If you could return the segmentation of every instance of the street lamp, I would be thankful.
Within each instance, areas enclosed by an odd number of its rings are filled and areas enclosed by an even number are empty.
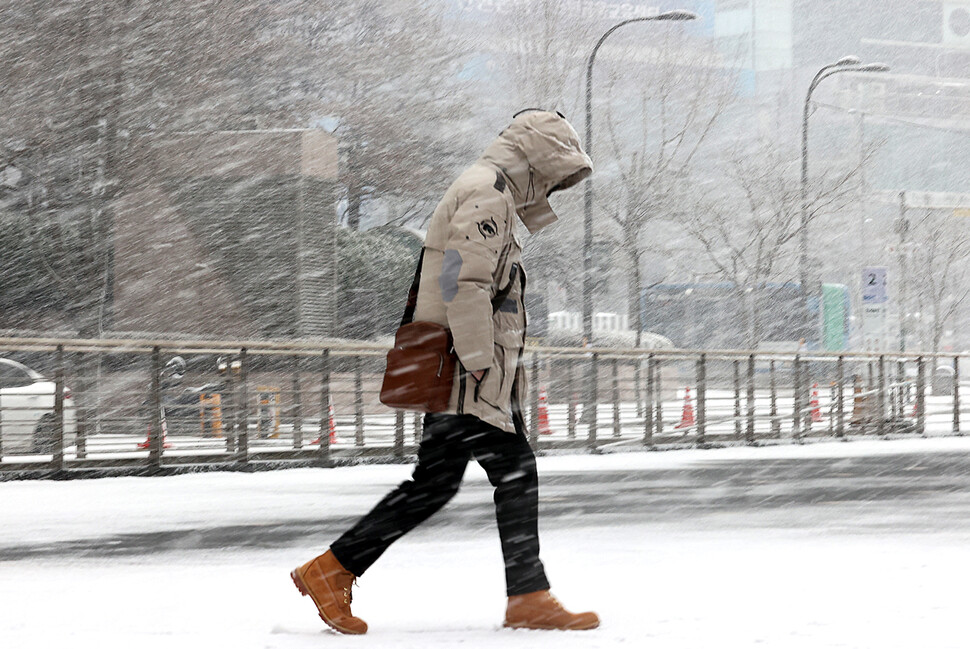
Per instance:
[[[592,261],[593,227],[592,214],[593,192],[592,180],[590,176],[585,182],[584,209],[583,279],[582,285],[583,311],[583,333],[587,344],[592,344]],[[694,12],[675,10],[653,16],[628,19],[614,25],[599,38],[588,59],[586,71],[586,82],[585,105],[586,112],[585,147],[586,152],[592,159],[593,155],[592,114],[592,72],[597,52],[605,40],[615,31],[625,25],[636,22],[653,21],[682,21],[693,20],[699,17]]]
[[[819,70],[810,84],[805,100],[803,110],[802,139],[801,174],[801,205],[800,234],[799,277],[802,289],[807,303],[809,293],[808,276],[808,199],[807,194],[808,172],[808,129],[809,107],[812,94],[821,81],[835,74],[847,72],[861,72],[865,73],[886,72],[890,69],[888,65],[882,63],[862,64],[859,58],[855,56],[846,56],[835,63],[825,66]]]

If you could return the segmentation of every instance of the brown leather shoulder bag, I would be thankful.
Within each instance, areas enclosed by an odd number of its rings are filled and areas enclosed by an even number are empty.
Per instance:
[[[420,412],[442,412],[448,410],[456,367],[459,363],[453,344],[451,329],[437,323],[413,320],[425,251],[422,247],[403,318],[395,337],[394,347],[388,352],[380,397],[381,402],[389,407]],[[493,314],[499,309],[508,295],[519,271],[518,266],[514,264],[509,284],[492,299]]]
[[[382,403],[390,407],[421,412],[440,412],[447,409],[450,398],[457,359],[454,349],[452,335],[448,327],[432,322],[413,322],[425,249],[422,247],[403,318],[395,337],[394,347],[388,352],[380,399]]]

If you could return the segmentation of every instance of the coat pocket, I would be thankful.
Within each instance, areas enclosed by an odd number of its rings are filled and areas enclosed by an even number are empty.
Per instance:
[[[505,413],[510,413],[511,391],[513,383],[518,356],[518,349],[510,349],[495,343],[492,364],[483,380],[477,384],[475,392],[475,400],[483,402]]]

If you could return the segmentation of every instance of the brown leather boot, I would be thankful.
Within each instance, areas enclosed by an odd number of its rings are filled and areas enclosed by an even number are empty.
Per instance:
[[[530,593],[509,597],[504,627],[513,628],[556,630],[585,630],[597,628],[599,624],[597,613],[589,612],[574,614],[565,609],[557,599],[547,590]]]
[[[291,574],[294,583],[302,595],[311,597],[315,604],[323,621],[338,632],[348,634],[364,634],[367,630],[367,624],[361,619],[353,616],[350,606],[352,599],[351,589],[356,577],[344,568],[329,550],[326,553],[293,570]]]

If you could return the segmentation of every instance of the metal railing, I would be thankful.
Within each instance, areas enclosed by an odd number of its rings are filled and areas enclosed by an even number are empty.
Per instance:
[[[20,362],[50,379],[36,382],[0,374],[0,475],[58,473],[85,470],[171,471],[210,466],[241,469],[285,463],[327,466],[365,461],[400,461],[413,455],[421,436],[421,414],[389,410],[378,399],[386,349],[383,345],[294,342],[0,338],[0,356]],[[672,351],[529,347],[524,356],[531,389],[525,414],[531,443],[537,449],[600,452],[623,449],[798,442],[820,437],[962,434],[960,356],[940,354],[786,353],[736,350]],[[166,363],[175,355],[184,358],[187,370],[179,383],[166,374]],[[590,380],[591,403],[583,403]]]

